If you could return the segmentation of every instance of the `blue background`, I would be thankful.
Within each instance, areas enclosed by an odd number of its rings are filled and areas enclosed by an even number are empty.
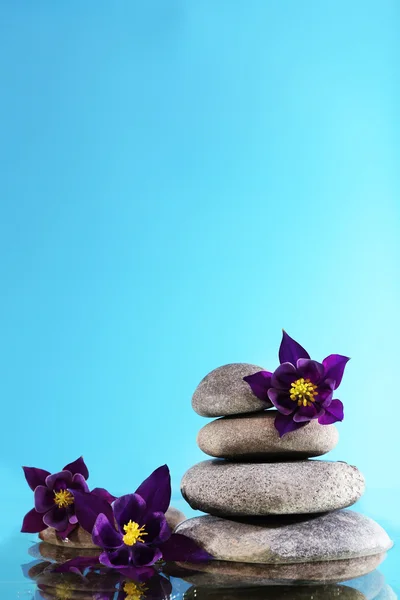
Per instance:
[[[190,0],[15,2],[2,0],[0,26],[1,212],[0,229],[1,399],[0,473],[3,487],[0,517],[0,541],[19,531],[21,517],[33,504],[20,469],[22,463],[54,471],[83,454],[91,470],[91,486],[104,485],[116,494],[131,492],[158,464],[169,463],[177,500],[182,473],[203,457],[194,440],[204,421],[191,410],[190,398],[204,374],[225,362],[251,362],[275,369],[282,326],[318,359],[335,352],[352,356],[340,392],[347,411],[339,445],[329,457],[357,465],[366,476],[368,491],[358,507],[384,524],[399,528],[399,411],[398,356],[399,259],[399,4],[394,0],[275,0]]]

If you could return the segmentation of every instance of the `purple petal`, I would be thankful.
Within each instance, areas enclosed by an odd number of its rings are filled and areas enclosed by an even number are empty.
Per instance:
[[[280,365],[274,372],[271,379],[271,383],[272,387],[282,390],[286,390],[290,389],[291,384],[299,377],[297,370],[295,366],[289,362],[285,362]]]
[[[298,359],[303,358],[310,358],[310,357],[306,350],[292,338],[283,330],[283,335],[279,351],[279,359],[281,364],[287,362],[289,362],[295,365]]]
[[[90,492],[102,498],[108,502],[110,504],[115,501],[117,497],[109,493],[106,489],[102,488],[95,488]]]
[[[344,410],[343,403],[337,399],[333,399],[329,406],[325,408],[325,413],[319,417],[318,422],[322,425],[326,425],[334,423],[339,421],[343,421],[344,417]]]
[[[144,480],[135,493],[140,495],[145,501],[149,512],[166,512],[169,506],[171,497],[171,485],[170,472],[167,465],[163,465],[155,470],[146,480]]]
[[[147,581],[157,573],[153,567],[135,567],[131,566],[129,567],[120,567],[116,570],[128,579],[131,579],[137,582],[143,582]],[[157,598],[167,598],[170,596],[157,596]],[[124,592],[124,600],[126,600],[126,596]],[[148,594],[146,592],[146,598],[148,598]]]
[[[198,562],[212,560],[213,558],[210,554],[200,547],[191,539],[181,534],[172,534],[168,540],[159,546],[163,556],[163,560],[168,561],[177,561]]]
[[[64,531],[68,526],[69,522],[67,513],[66,509],[55,506],[53,508],[43,515],[43,521],[48,527],[52,527],[58,531]]]
[[[146,502],[141,496],[136,493],[134,494],[130,494],[124,495],[117,499],[113,506],[114,515],[120,532],[123,532],[123,526],[127,524],[131,520],[139,524],[144,524],[144,516],[146,512]]]
[[[111,568],[126,567],[130,567],[131,554],[130,547],[129,550],[126,546],[122,546],[111,553],[106,551],[100,554],[99,558],[99,562],[105,566]]]
[[[110,522],[114,522],[113,512],[109,503],[102,498],[94,494],[79,492],[81,491],[70,489],[74,497],[75,511],[79,524],[87,531],[91,533],[96,520],[99,514],[103,513]]]
[[[171,530],[166,520],[164,513],[158,512],[160,513],[153,513],[150,518],[146,518],[145,531],[147,534],[145,537],[145,544],[158,544],[167,540],[171,535]]]
[[[287,391],[283,391],[273,388],[271,388],[268,393],[268,396],[273,405],[276,407],[279,412],[285,415],[288,415],[293,413],[297,407],[297,403],[291,400],[289,395]]]
[[[323,409],[318,411],[314,403],[312,406],[305,406],[307,407],[302,406],[298,407],[298,408],[293,416],[293,420],[297,423],[308,422],[314,418],[318,417],[318,414],[323,412]]]
[[[44,513],[50,510],[54,505],[54,493],[45,486],[44,485],[40,485],[36,487],[34,494],[34,500],[35,510],[40,513]]]
[[[338,388],[341,382],[346,364],[350,359],[344,356],[336,354],[332,354],[327,357],[323,360],[323,364],[325,368],[326,373],[326,377],[335,380],[335,386],[334,390]]]
[[[47,476],[45,481],[45,485],[51,490],[56,489],[56,490],[61,489],[66,489],[72,482],[72,476],[71,472],[63,470],[63,471]]]
[[[297,369],[299,377],[308,378],[312,383],[317,384],[322,380],[325,374],[325,370],[324,365],[316,361],[309,359],[299,359],[297,362]]]
[[[271,381],[272,373],[267,371],[261,371],[251,375],[247,376],[242,379],[247,383],[248,383],[254,395],[258,398],[263,401],[268,401],[268,390],[271,386]]]
[[[330,386],[330,380],[323,382],[325,383],[318,387],[318,394],[315,398],[316,403],[323,407],[329,406],[332,400],[333,396],[333,387]]]
[[[82,475],[85,480],[87,480],[89,476],[89,472],[87,467],[84,461],[83,457],[79,458],[73,462],[65,466],[63,470],[68,471],[70,471],[72,475],[78,474]]]
[[[76,529],[77,523],[77,521],[74,522],[76,523],[71,523],[71,519],[70,517],[68,525],[65,530],[59,531],[57,532],[59,537],[64,540],[65,539],[70,535],[72,531]]]
[[[87,483],[85,479],[81,474],[78,473],[73,476],[72,482],[70,485],[70,489],[79,490],[77,491],[85,492],[89,492],[89,488]]]
[[[132,548],[132,556],[133,564],[140,567],[145,566],[153,566],[156,562],[162,558],[162,552],[158,548],[150,547],[145,544],[141,543],[136,543]]]
[[[34,508],[28,512],[24,517],[21,532],[26,533],[37,533],[47,528],[43,521],[43,514],[38,513]]]
[[[54,569],[51,570],[54,572],[60,573],[71,572],[76,572],[75,569],[79,570],[82,573],[83,570],[89,567],[99,565],[99,557],[77,557],[67,561],[62,564],[56,564]]]
[[[22,467],[23,469],[26,480],[30,488],[34,491],[38,485],[45,485],[45,481],[47,476],[51,474],[48,471],[41,469],[30,467]]]
[[[113,525],[104,514],[100,514],[96,520],[92,532],[92,537],[93,543],[102,548],[108,550],[114,550],[123,544],[121,533],[117,532]]]
[[[279,412],[275,419],[274,423],[277,430],[281,438],[288,433],[296,430],[306,425],[308,422],[295,422],[291,415],[284,415]]]

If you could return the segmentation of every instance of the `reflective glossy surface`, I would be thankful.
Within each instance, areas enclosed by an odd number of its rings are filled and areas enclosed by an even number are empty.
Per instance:
[[[345,581],[313,582],[303,582],[291,583],[287,581],[266,580],[261,571],[244,569],[236,565],[233,573],[231,568],[227,573],[223,564],[204,568],[192,568],[188,565],[166,565],[161,575],[142,585],[127,581],[110,571],[97,571],[90,573],[85,581],[75,574],[56,574],[48,572],[49,562],[63,560],[59,549],[39,542],[36,536],[17,534],[1,544],[0,551],[1,564],[0,568],[1,586],[3,598],[24,598],[68,600],[137,600],[141,599],[154,600],[165,598],[188,600],[192,599],[227,600],[251,599],[326,600],[339,597],[343,600],[394,600],[400,592],[400,551],[395,545],[379,568],[365,575]],[[397,530],[388,530],[395,542],[399,538]],[[325,573],[328,579],[331,565],[327,565]]]

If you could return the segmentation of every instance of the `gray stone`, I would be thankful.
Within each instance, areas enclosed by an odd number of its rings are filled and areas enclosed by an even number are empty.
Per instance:
[[[243,587],[276,585],[280,583],[287,584],[316,584],[335,583],[352,580],[348,583],[354,588],[359,590],[367,600],[373,600],[384,586],[384,578],[379,572],[375,570],[384,559],[385,553],[357,558],[305,563],[279,564],[255,564],[236,562],[229,562],[216,560],[208,563],[177,563],[167,565],[167,574],[181,578],[193,585],[205,587],[239,588]]]
[[[297,431],[288,433],[281,439],[273,423],[278,412],[273,410],[255,414],[239,415],[217,419],[204,426],[200,431],[197,438],[198,445],[202,451],[211,456],[219,458],[228,458],[237,460],[284,459],[301,459],[320,456],[332,450],[337,444],[339,435],[337,429],[334,425],[322,426],[316,420],[312,421],[305,427]]]
[[[258,399],[252,392],[250,386],[242,378],[253,374],[264,369],[262,367],[245,363],[233,363],[218,368],[210,372],[200,383],[193,394],[192,403],[192,407],[199,415],[207,417],[215,417],[246,413],[258,412],[272,406],[271,402],[264,402]]]
[[[181,524],[175,531],[189,537],[195,541],[217,560],[252,563],[281,564],[319,562],[365,557],[383,554],[391,548],[392,542],[384,530],[375,522],[367,517],[349,510],[341,510],[313,517],[307,516],[279,517],[263,519],[229,520],[207,515],[190,519]]]
[[[218,516],[263,516],[268,515],[320,513],[350,506],[356,502],[364,492],[365,484],[363,476],[356,468],[345,463],[313,460],[275,463],[239,463],[220,460],[208,460],[197,464],[188,470],[183,477],[181,485],[182,494],[192,508]]]
[[[181,511],[173,507],[169,507],[169,508],[166,513],[166,517],[169,527],[173,530],[181,523],[186,520],[186,518],[185,514]]]
[[[66,540],[60,539],[57,535],[55,529],[49,527],[39,533],[39,538],[44,542],[67,549],[82,548],[96,549],[98,547],[93,544],[92,538],[90,534],[78,525],[78,527],[71,532]]]

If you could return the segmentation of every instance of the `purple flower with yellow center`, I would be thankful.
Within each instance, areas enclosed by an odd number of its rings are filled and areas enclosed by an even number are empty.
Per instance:
[[[116,498],[100,487],[90,492],[86,481],[90,475],[82,456],[75,461],[67,465],[59,472],[52,474],[46,470],[30,467],[23,467],[25,477],[29,485],[34,492],[34,508],[25,515],[21,531],[28,533],[37,533],[49,527],[53,527],[61,537],[67,537],[79,522],[90,533],[95,519],[102,510],[108,514],[112,513],[110,503]]]
[[[349,358],[338,354],[329,355],[321,363],[311,359],[307,351],[284,331],[279,351],[280,366],[273,372],[262,371],[243,378],[250,386],[254,394],[263,401],[269,399],[279,412],[275,420],[275,426],[281,438],[285,434],[305,426],[312,420],[317,419],[320,424],[327,425],[343,420],[344,416],[343,403],[339,400],[333,398],[334,392],[339,386],[343,376],[344,370]]]
[[[61,572],[88,566],[91,560],[117,571],[128,578],[137,579],[138,568],[142,573],[161,559],[171,561],[202,561],[211,559],[209,554],[184,535],[172,533],[167,523],[165,515],[170,503],[171,493],[170,473],[168,467],[165,465],[155,470],[139,487],[135,493],[122,496],[113,503],[113,515],[98,514],[92,532],[92,541],[103,550],[97,559],[75,558],[56,568],[56,571]]]

